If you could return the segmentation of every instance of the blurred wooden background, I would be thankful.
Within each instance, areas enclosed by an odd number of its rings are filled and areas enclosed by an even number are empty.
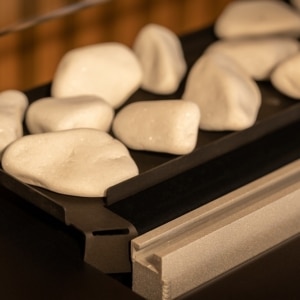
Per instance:
[[[109,2],[91,7],[56,20],[52,20],[22,31],[8,35],[0,36],[0,91],[7,89],[13,89],[26,90],[51,81],[58,63],[64,53],[73,48],[95,43],[111,41],[123,42],[130,47],[137,33],[141,27],[150,22],[160,24],[167,27],[179,35],[207,26],[213,23],[227,3],[233,0],[110,0]],[[70,0],[9,0],[0,2],[0,28],[23,16],[40,13],[51,9],[51,5],[61,5],[70,3]]]

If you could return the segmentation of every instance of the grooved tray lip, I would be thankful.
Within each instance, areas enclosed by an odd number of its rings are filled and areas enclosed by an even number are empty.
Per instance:
[[[142,151],[129,151],[140,169],[140,174],[108,189],[107,197],[103,198],[88,198],[68,196],[51,192],[40,188],[24,184],[15,179],[7,174],[1,169],[0,183],[18,194],[22,190],[21,196],[55,216],[61,219],[67,208],[79,203],[94,202],[98,200],[108,206],[127,197],[160,183],[190,169],[254,141],[274,131],[300,120],[300,103],[283,95],[271,86],[271,82],[258,82],[262,95],[262,105],[256,123],[251,127],[245,130],[237,132],[217,132],[199,131],[198,141],[195,150],[191,153],[186,155],[180,156]],[[189,68],[190,68],[197,58],[202,54],[206,47],[216,40],[212,26],[192,33],[181,38],[183,48]],[[156,95],[139,90],[131,96],[127,103],[141,100],[178,99],[182,95],[185,78],[180,87],[174,94],[166,96]],[[34,101],[40,98],[49,96],[51,84],[47,84],[26,92],[30,102]]]

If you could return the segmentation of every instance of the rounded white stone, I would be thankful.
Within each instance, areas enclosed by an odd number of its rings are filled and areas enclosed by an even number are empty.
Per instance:
[[[298,53],[290,57],[277,66],[277,67],[271,75],[271,81],[274,87],[284,94],[297,100],[300,100],[300,51]]]
[[[180,155],[189,153],[194,149],[196,145],[199,127],[200,111],[195,103],[179,100],[156,100],[154,101],[141,101],[130,104],[124,107],[116,116],[113,123],[113,133],[119,139],[128,147],[132,149],[168,153]]]
[[[0,158],[4,150],[10,143],[19,138],[23,135],[23,126],[22,124],[25,112],[28,105],[28,100],[26,95],[20,91],[16,90],[6,90],[0,93]]]
[[[66,53],[61,59],[54,75],[51,92],[53,97],[58,98],[85,95],[95,95],[100,97],[110,104],[114,108],[121,106],[140,86],[142,78],[142,72],[140,64],[134,52],[128,47],[120,43],[111,42],[86,46],[74,49]]]
[[[256,83],[242,68],[226,55],[215,52],[208,52],[199,58],[193,66],[188,76],[184,93],[182,97],[186,100],[195,102],[199,106],[201,113],[200,128],[206,130],[218,131],[231,130],[240,130],[245,129],[251,126],[255,123],[261,103],[261,96],[260,91]]]
[[[29,105],[25,119],[27,127],[30,133],[39,133],[78,128],[92,128],[104,131],[109,131],[114,115],[114,109],[106,102],[97,96],[76,96],[78,97],[54,98],[43,98],[36,101]]]
[[[219,40],[208,47],[207,51],[217,51],[228,56],[241,66],[254,80],[268,80],[272,71],[280,62],[299,51],[299,43],[297,39],[289,37],[262,37],[260,38],[251,38],[227,40]]]
[[[9,145],[3,155],[2,162],[2,166],[5,171],[25,183],[41,187],[58,193],[76,196],[93,197],[100,197],[105,196],[108,188],[134,176],[138,175],[138,169],[125,146],[119,141],[113,138],[107,133],[92,129],[74,129],[62,131],[44,133],[24,136]]]
[[[155,24],[148,24],[142,28],[136,37],[133,45],[133,49],[137,56],[141,64],[143,71],[143,78],[141,87],[146,90],[154,93],[163,94],[169,94],[175,92],[178,88],[181,81],[186,72],[187,67],[181,43],[178,37],[172,31],[165,27]]]
[[[272,35],[290,35],[298,37],[300,34],[300,14],[288,4],[281,1],[259,0],[244,0],[242,1],[234,1],[228,4],[217,19],[215,25],[215,33],[220,38],[235,38]]]

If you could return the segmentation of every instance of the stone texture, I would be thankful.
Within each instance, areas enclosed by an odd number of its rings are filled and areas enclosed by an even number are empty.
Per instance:
[[[255,123],[261,103],[261,96],[260,91],[256,83],[242,68],[226,55],[214,52],[208,52],[197,60],[193,66],[188,76],[185,90],[182,96],[184,100],[193,101],[199,106],[201,114],[200,128],[206,130],[218,131],[233,130],[240,130],[245,129],[251,126]]]
[[[182,79],[186,72],[187,67],[182,48],[179,38],[170,30],[165,27],[155,24],[148,24],[140,30],[134,42],[133,49],[140,61],[143,71],[142,88],[153,93],[164,94],[169,94],[176,91]]]
[[[235,38],[274,35],[290,35],[298,37],[300,34],[300,15],[292,6],[282,1],[258,0],[246,0],[242,1],[234,1],[228,4],[218,18],[215,24],[215,33],[220,38]]]
[[[197,140],[200,116],[199,110],[196,104],[191,102],[179,100],[159,100],[155,101],[142,101],[133,103],[126,106],[116,115],[113,124],[113,131],[117,138],[121,140],[127,147],[137,150],[144,150],[158,152],[162,152],[174,154],[186,154],[190,152],[195,148]]]
[[[55,98],[42,98],[30,104],[26,114],[26,124],[30,133],[39,133],[78,128],[92,128],[104,131],[109,131],[114,115],[114,110],[107,102],[96,96],[76,96],[78,97]]]
[[[44,133],[24,136],[8,146],[2,157],[2,166],[5,171],[25,183],[41,187],[58,193],[76,196],[93,197],[100,197],[105,196],[108,188],[134,176],[138,174],[138,169],[125,146],[120,142],[108,134],[94,129],[74,129],[62,131]]]
[[[107,43],[96,44],[74,49],[66,53],[61,59],[54,75],[52,87],[52,96],[57,98],[74,96],[89,95],[96,95],[102,98],[114,108],[121,106],[140,86],[142,78],[142,71],[136,56],[130,48],[120,43],[111,42]]]

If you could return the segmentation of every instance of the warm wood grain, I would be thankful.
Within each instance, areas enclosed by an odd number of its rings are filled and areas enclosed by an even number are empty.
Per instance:
[[[0,91],[11,88],[24,90],[51,81],[58,62],[65,52],[73,48],[95,43],[110,41],[120,42],[130,46],[140,28],[146,24],[151,22],[160,24],[169,28],[177,34],[182,34],[211,24],[217,17],[225,5],[232,0],[217,0],[213,1],[197,0],[112,0],[105,4],[86,9],[58,20],[53,20],[23,31],[0,37]],[[0,5],[0,12],[1,26],[7,22],[11,22],[23,14],[28,15],[46,10],[50,2],[33,0],[27,1],[11,0]],[[51,5],[59,4],[59,2],[67,3],[67,0],[51,0]]]

